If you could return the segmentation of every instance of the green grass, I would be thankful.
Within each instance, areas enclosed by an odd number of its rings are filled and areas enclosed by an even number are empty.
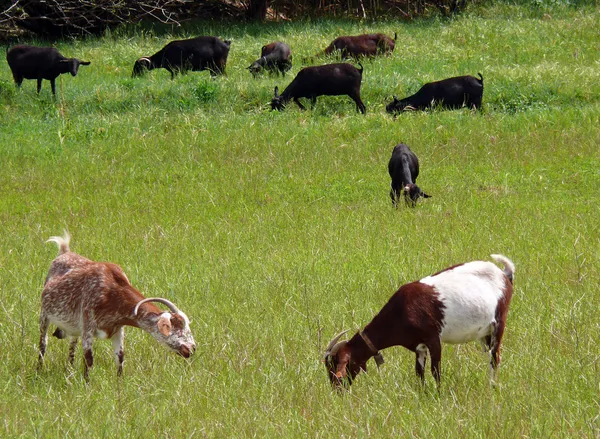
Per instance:
[[[0,247],[0,408],[2,437],[397,437],[598,438],[600,433],[600,320],[598,316],[600,272],[600,152],[600,10],[589,7],[544,10],[522,6],[492,6],[453,19],[371,23],[336,21],[250,25],[203,22],[172,30],[128,29],[99,38],[57,44],[63,53],[93,62],[76,77],[59,77],[59,98],[53,101],[47,81],[38,97],[33,80],[15,90],[7,63],[0,63],[0,218],[4,234]],[[489,253],[504,253],[516,263],[515,293],[509,315],[498,389],[487,385],[488,360],[477,344],[443,347],[442,388],[438,394],[429,371],[424,391],[414,375],[414,355],[401,347],[386,350],[386,365],[362,375],[345,395],[332,392],[319,356],[329,339],[341,329],[357,330],[366,324],[400,285],[466,260],[489,259]],[[127,328],[124,378],[117,380],[110,342],[97,340],[90,385],[84,383],[79,348],[76,369],[66,369],[67,343],[50,338],[45,368],[36,372],[40,292],[56,247],[43,241],[67,228],[73,234],[72,249],[89,258],[120,263],[134,285],[147,296],[164,296],[188,313],[199,349],[190,362],[170,354],[139,329]],[[398,44],[393,56],[364,62],[363,98],[369,113],[359,116],[350,98],[321,97],[314,110],[301,112],[292,104],[282,114],[267,110],[275,84],[283,89],[301,68],[301,59],[325,47],[334,36],[369,31],[398,32]],[[191,73],[171,81],[168,72],[159,69],[136,81],[129,77],[136,57],[152,54],[172,38],[211,34],[233,39],[226,77],[211,80],[207,72]],[[423,82],[479,72],[485,76],[484,112],[442,111],[406,113],[393,120],[383,109],[390,96],[412,94]],[[413,209],[390,207],[387,162],[395,143],[407,142],[421,159],[420,187],[433,196]],[[265,76],[254,81],[245,68],[257,57],[263,44],[279,39],[291,44],[295,66],[286,79]]]

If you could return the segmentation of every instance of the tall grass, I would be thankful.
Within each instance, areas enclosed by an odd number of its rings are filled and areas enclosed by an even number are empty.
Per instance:
[[[0,158],[0,218],[4,234],[0,247],[0,412],[2,437],[443,437],[598,437],[600,376],[599,280],[600,95],[599,10],[591,8],[551,10],[548,16],[530,7],[494,6],[450,20],[367,23],[331,21],[259,25],[198,23],[174,30],[132,28],[95,39],[57,44],[63,53],[93,62],[75,78],[60,76],[58,100],[52,99],[46,82],[39,97],[31,80],[15,91],[7,64],[0,62]],[[487,258],[498,251],[516,262],[515,294],[509,315],[498,389],[487,383],[487,358],[475,344],[443,347],[442,388],[438,394],[430,374],[423,390],[414,375],[413,354],[399,347],[386,350],[386,365],[361,375],[346,395],[332,392],[319,358],[326,343],[338,330],[362,328],[400,285],[461,261]],[[67,344],[51,338],[44,369],[36,371],[40,291],[56,247],[43,241],[65,228],[73,234],[72,249],[89,258],[119,263],[137,288],[147,295],[169,297],[190,316],[198,348],[191,362],[174,357],[139,330],[127,329],[124,377],[118,381],[109,342],[97,340],[90,385],[83,384],[80,349],[76,369],[66,368]],[[275,85],[286,86],[293,76],[252,78],[245,68],[257,57],[263,44],[280,39],[292,45],[295,75],[303,58],[323,48],[335,36],[368,31],[399,32],[393,56],[364,62],[363,97],[369,112],[359,116],[349,98],[320,98],[314,110],[302,112],[292,105],[281,114],[267,109]],[[152,54],[171,38],[213,33],[233,40],[226,76],[212,81],[206,72],[189,74],[172,81],[163,69],[136,80],[129,78],[135,58]],[[426,81],[479,72],[485,77],[484,111],[405,113],[394,120],[384,113],[388,96],[410,94]],[[407,142],[421,159],[420,187],[433,196],[413,209],[391,207],[387,163],[394,144]]]

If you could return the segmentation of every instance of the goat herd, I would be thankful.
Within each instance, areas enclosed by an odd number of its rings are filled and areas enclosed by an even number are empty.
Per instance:
[[[416,354],[416,372],[423,381],[427,355],[431,357],[431,371],[439,386],[440,377],[441,343],[464,343],[478,339],[490,354],[491,378],[493,382],[500,359],[500,348],[513,288],[514,264],[503,255],[491,255],[504,269],[488,261],[475,261],[454,266],[401,287],[374,318],[348,341],[338,341],[346,331],[337,335],[328,345],[323,358],[330,381],[336,389],[348,386],[372,356],[378,366],[384,362],[380,350],[396,345],[403,346]],[[58,338],[70,337],[69,362],[73,363],[78,337],[82,338],[86,381],[93,363],[92,342],[94,337],[112,339],[119,376],[122,372],[124,326],[138,327],[150,333],[159,343],[186,358],[193,354],[196,347],[187,316],[172,303],[164,298],[146,298],[132,286],[122,269],[116,264],[92,261],[70,251],[70,237],[65,231],[65,236],[49,238],[59,246],[59,255],[52,263],[43,288],[40,321],[39,366],[43,364],[50,324],[57,327],[53,334]],[[281,111],[291,99],[304,109],[298,98],[309,98],[313,104],[320,95],[347,95],[356,102],[357,111],[367,112],[359,94],[363,70],[345,62],[303,68],[280,95],[277,86],[270,107]],[[137,77],[154,68],[166,68],[173,78],[179,72],[208,70],[212,76],[224,74],[231,42],[212,36],[170,42],[153,56],[139,58],[134,64],[132,76]],[[415,94],[404,99],[395,98],[386,107],[387,112],[396,113],[409,109],[424,109],[436,104],[451,109],[464,107],[480,109],[483,92],[483,77],[479,73],[479,79],[472,76],[460,76],[426,84]],[[55,79],[62,73],[77,74],[79,66],[91,64],[75,58],[65,58],[56,49],[19,45],[7,50],[7,60],[18,87],[24,79],[36,79],[39,94],[43,78],[50,81],[55,95]],[[394,149],[389,164],[389,172],[392,179],[390,195],[396,207],[402,191],[407,205],[414,207],[419,197],[429,198],[415,183],[419,172],[418,159],[408,146],[399,143]],[[392,53],[396,40],[382,34],[337,37],[320,55],[339,51],[343,58],[369,57]],[[247,68],[254,77],[264,70],[284,74],[293,66],[290,47],[281,41],[262,46],[261,56]],[[153,302],[164,304],[170,311],[162,311]]]

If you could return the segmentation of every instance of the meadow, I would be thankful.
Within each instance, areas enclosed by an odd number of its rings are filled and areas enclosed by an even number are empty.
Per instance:
[[[15,89],[7,62],[0,62],[0,219],[0,436],[8,438],[277,437],[600,438],[600,209],[600,11],[597,6],[580,8],[489,5],[477,7],[454,19],[368,22],[329,20],[266,24],[188,23],[183,28],[137,27],[110,32],[100,38],[56,42],[61,53],[93,62],[74,77],[63,75],[57,81],[58,98],[53,100],[46,80],[38,97],[32,80]],[[428,370],[424,389],[414,375],[414,354],[400,347],[385,350],[386,363],[378,371],[373,362],[344,395],[332,391],[320,358],[328,340],[341,330],[355,331],[365,326],[399,286],[460,262],[488,258],[491,253],[505,254],[516,264],[515,289],[504,340],[498,387],[488,384],[488,357],[476,343],[442,348],[442,385],[439,393]],[[117,379],[110,341],[94,342],[95,363],[89,384],[84,383],[81,347],[73,369],[66,366],[68,343],[50,337],[44,369],[37,371],[40,293],[57,246],[44,241],[65,229],[72,233],[71,249],[91,259],[118,263],[143,295],[167,297],[189,315],[198,350],[189,361],[170,353],[139,329],[126,328],[124,377]],[[320,97],[314,110],[300,111],[293,103],[283,112],[269,111],[274,85],[284,88],[302,67],[302,58],[323,49],[336,35],[375,32],[399,33],[393,56],[364,61],[362,95],[368,114],[360,116],[348,97]],[[133,80],[130,73],[136,58],[154,53],[171,39],[214,34],[233,41],[225,76],[212,81],[207,72],[186,74],[173,81],[164,69]],[[413,94],[424,82],[481,71],[485,79],[483,110],[408,112],[393,118],[384,111],[391,96]],[[420,187],[432,196],[412,209],[390,205],[387,165],[393,146],[402,141],[421,159]],[[265,43],[282,39],[292,47],[295,67],[285,78],[266,75],[254,80],[246,69]]]

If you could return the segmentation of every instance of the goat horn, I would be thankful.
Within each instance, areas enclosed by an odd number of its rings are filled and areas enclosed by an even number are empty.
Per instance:
[[[146,298],[137,303],[134,309],[133,314],[135,316],[136,316],[139,308],[142,304],[149,302],[158,302],[163,304],[167,306],[172,312],[172,313],[176,314],[180,313],[179,309],[171,302],[169,300],[162,298]]]
[[[331,350],[342,336],[346,333],[348,332],[348,330],[344,330],[335,336],[330,342],[327,347],[325,351],[325,355],[329,354]]]

